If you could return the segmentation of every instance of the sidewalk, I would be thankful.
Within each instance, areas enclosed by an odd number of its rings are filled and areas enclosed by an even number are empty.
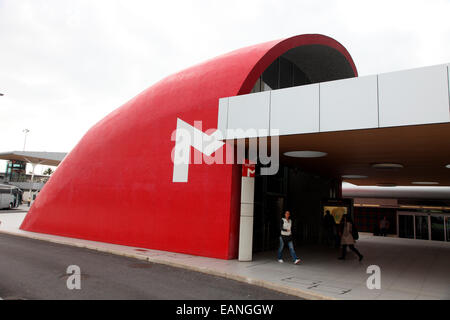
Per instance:
[[[360,264],[351,251],[346,261],[337,260],[338,252],[334,249],[317,246],[301,246],[296,248],[297,254],[305,261],[299,265],[293,265],[290,261],[287,250],[285,250],[285,263],[281,264],[276,261],[276,252],[267,252],[255,255],[253,262],[239,262],[235,260],[222,260],[154,250],[138,248],[23,231],[18,229],[26,214],[27,207],[21,207],[20,210],[0,210],[0,232],[96,250],[202,272],[261,286],[308,299],[450,299],[450,243],[432,241],[374,237],[367,234],[361,234],[357,246],[365,257]],[[369,290],[366,285],[366,281],[369,276],[366,272],[368,265],[378,265],[381,269],[381,290]]]

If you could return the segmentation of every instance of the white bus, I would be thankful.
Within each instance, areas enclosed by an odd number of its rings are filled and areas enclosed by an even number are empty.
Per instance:
[[[21,204],[22,200],[23,191],[20,189],[14,186],[2,184],[0,184],[0,209],[4,209],[7,208],[9,209],[16,208]]]

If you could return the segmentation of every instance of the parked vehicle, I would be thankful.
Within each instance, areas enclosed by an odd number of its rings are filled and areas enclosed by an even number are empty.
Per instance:
[[[14,186],[2,184],[0,184],[0,209],[9,209],[16,208],[20,205],[22,201],[23,191],[20,189]]]

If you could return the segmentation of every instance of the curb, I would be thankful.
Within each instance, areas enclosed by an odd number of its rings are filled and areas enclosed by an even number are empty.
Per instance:
[[[75,247],[88,249],[91,250],[140,260],[172,267],[180,268],[201,273],[220,277],[245,283],[276,291],[278,292],[295,296],[308,300],[335,300],[337,299],[316,293],[308,292],[295,288],[278,284],[268,281],[259,279],[255,279],[213,269],[194,266],[179,262],[169,261],[153,257],[144,256],[141,254],[124,252],[117,250],[102,248],[92,245],[53,239],[49,239],[41,236],[31,235],[0,230],[0,233],[26,238]]]

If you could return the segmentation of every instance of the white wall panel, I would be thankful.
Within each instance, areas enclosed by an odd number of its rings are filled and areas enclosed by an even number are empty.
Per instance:
[[[269,130],[269,120],[270,98],[270,91],[263,92],[245,95],[230,97],[228,105],[228,129],[244,129],[242,130],[253,129],[257,130],[262,129]],[[256,134],[244,134],[235,136],[235,138],[254,137],[259,136]],[[228,135],[227,138],[231,138]]]
[[[378,127],[377,79],[377,76],[366,76],[364,77],[353,78],[337,81],[325,82],[320,84],[320,131],[331,131],[361,129]]]
[[[254,218],[247,216],[241,216],[240,219],[239,247],[238,257],[239,261],[252,261],[253,235],[253,222]]]
[[[249,203],[253,204],[254,200],[254,187],[255,179],[252,177],[242,177],[241,188],[241,203],[245,203],[249,204]]]
[[[241,184],[241,198],[240,213],[239,252],[238,257],[240,261],[252,261],[252,256],[253,222],[254,200],[254,193],[255,177],[242,177]]]
[[[254,203],[241,203],[240,208],[240,214],[241,216],[252,217],[254,216]]]
[[[311,85],[301,86],[272,91],[271,98],[270,130],[279,129],[280,135],[319,132],[319,84]]]
[[[447,72],[448,74],[447,81],[449,92],[449,111],[450,109],[450,64],[448,65],[447,66]]]
[[[217,129],[221,131],[224,136],[225,136],[227,127],[228,113],[228,98],[221,98],[220,100],[219,98],[218,115],[218,120]]]
[[[450,121],[448,86],[447,82],[448,74],[447,68],[443,65],[435,66],[411,70],[382,74],[379,75],[379,105],[380,127],[408,125],[446,122]]]

